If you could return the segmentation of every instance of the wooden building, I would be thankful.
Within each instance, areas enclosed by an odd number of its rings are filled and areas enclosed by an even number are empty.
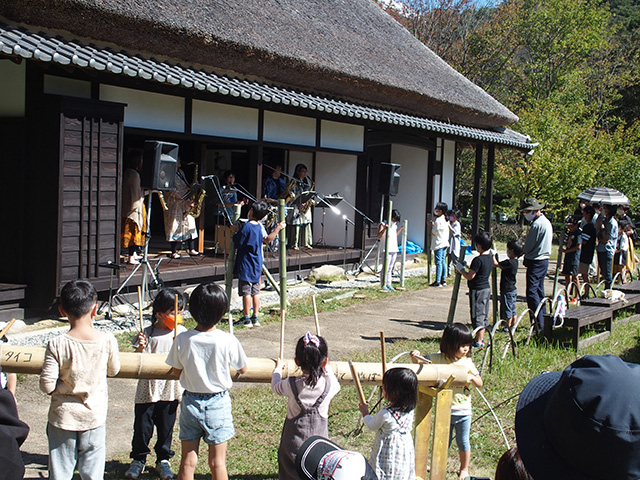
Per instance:
[[[2,217],[8,244],[0,278],[13,293],[4,314],[26,306],[35,312],[50,306],[64,283],[78,277],[90,279],[101,292],[109,288],[110,272],[98,264],[120,259],[120,196],[123,156],[128,149],[141,147],[145,139],[178,142],[183,163],[198,164],[200,175],[214,175],[230,167],[247,190],[260,197],[260,187],[269,167],[281,162],[291,174],[296,163],[305,162],[319,194],[339,193],[345,200],[340,210],[350,220],[315,209],[314,236],[330,246],[362,248],[370,228],[358,211],[377,221],[380,217],[379,164],[387,161],[401,165],[400,190],[393,203],[411,223],[409,239],[425,246],[427,215],[438,200],[451,204],[454,197],[456,142],[476,144],[479,163],[486,151],[490,165],[496,148],[532,149],[530,139],[505,127],[518,119],[512,112],[446,64],[370,0],[156,0],[152,2],[95,0],[13,0],[0,3],[0,121],[5,182]],[[220,276],[220,267],[197,270],[187,266],[171,278],[185,281]],[[212,238],[214,204],[210,195],[202,224],[205,240]],[[23,302],[15,300],[15,285],[25,285]],[[160,216],[153,212],[152,230],[162,232]]]

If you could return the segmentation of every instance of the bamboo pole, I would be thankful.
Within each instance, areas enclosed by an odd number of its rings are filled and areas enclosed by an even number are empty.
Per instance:
[[[461,276],[460,272],[456,271],[455,275],[454,284],[451,297],[450,304],[447,321],[447,324],[452,324],[455,317],[455,313],[457,305],[460,287],[461,281]]]
[[[433,409],[433,403],[434,397],[427,392],[425,387],[420,386],[418,390],[418,399],[415,411],[415,434],[414,438],[415,458],[415,473],[417,478],[426,479],[428,474],[429,444],[429,440],[431,436],[431,428]]]
[[[381,288],[385,287],[386,283],[386,279],[388,274],[389,269],[394,267],[389,265],[389,260],[390,236],[390,227],[392,219],[392,211],[393,201],[388,199],[387,206],[387,227],[385,233],[385,239],[384,258],[383,269],[380,281]]]
[[[137,289],[138,297],[138,303],[139,317],[140,329],[140,333],[144,333],[143,320],[142,294],[141,289],[139,285]]]
[[[174,311],[174,333],[173,337],[175,341],[177,336],[178,316],[178,294],[175,294]]]
[[[316,300],[316,296],[314,295],[313,294],[312,299],[313,306],[316,331],[316,335],[320,337],[320,328]]]
[[[281,313],[285,311],[288,303],[287,300],[287,257],[286,232],[287,228],[283,228],[279,233],[279,246],[278,250],[279,264],[280,294],[280,305]],[[286,212],[284,199],[280,199],[278,207],[278,222],[284,222]]]
[[[382,371],[383,375],[385,374],[387,369],[386,354],[386,347],[385,336],[384,331],[380,331],[381,354],[382,367]]]
[[[360,401],[361,404],[367,404],[367,402],[358,376],[357,371],[354,365],[351,361],[348,362],[352,375],[353,379],[355,383],[358,394]]]
[[[120,352],[121,371],[114,378],[176,379],[171,374],[171,367],[166,364],[166,354]],[[0,366],[5,373],[40,374],[45,352],[43,347],[30,347],[5,344],[0,346]],[[408,368],[416,372],[420,386],[434,386],[443,382],[455,374],[455,379],[451,386],[465,386],[469,378],[468,370],[461,366],[447,365],[420,365],[412,364],[394,364],[394,367]],[[275,359],[250,357],[247,362],[248,372],[238,376],[235,370],[231,369],[232,376],[236,382],[270,383],[273,369],[275,365]],[[380,363],[353,362],[353,366],[357,369],[359,381],[363,385],[380,385],[383,377]],[[341,384],[354,383],[353,374],[348,362],[328,362]],[[302,374],[293,359],[285,359],[285,373],[297,375]]]
[[[236,249],[232,240],[231,243],[231,248],[229,249],[228,256],[227,270],[225,273],[225,290],[229,301],[228,312],[229,332],[233,335],[233,320],[231,310],[231,295],[232,291],[233,275],[235,260]],[[237,224],[240,216],[241,206],[239,205],[234,205],[233,219],[233,225]]]
[[[437,391],[435,402],[434,429],[431,456],[431,471],[430,480],[445,480],[446,476],[447,454],[448,456],[452,395],[452,390],[447,389]]]
[[[280,340],[279,359],[284,359],[284,348],[285,326],[285,310],[281,308],[281,323]]]
[[[405,274],[406,254],[406,250],[408,234],[408,221],[406,218],[403,222],[403,228],[401,240],[402,244],[401,265],[400,284],[401,288],[405,286]]]

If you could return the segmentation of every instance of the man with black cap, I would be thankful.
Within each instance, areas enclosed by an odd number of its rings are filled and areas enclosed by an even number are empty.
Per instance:
[[[544,279],[548,269],[548,263],[551,250],[553,233],[551,223],[540,210],[546,206],[534,198],[526,198],[521,210],[526,220],[531,223],[531,228],[527,236],[523,250],[524,260],[523,264],[526,268],[526,293],[528,308],[534,313],[545,295],[544,288]],[[537,321],[541,332],[544,327],[544,318],[545,308],[543,307],[538,314]]]
[[[529,382],[522,392],[517,405],[515,424],[516,437],[519,453],[527,470],[535,480],[637,480],[640,476],[640,371],[640,365],[625,362],[619,358],[611,355],[599,356],[585,356],[574,362],[562,372],[550,372],[539,375]]]

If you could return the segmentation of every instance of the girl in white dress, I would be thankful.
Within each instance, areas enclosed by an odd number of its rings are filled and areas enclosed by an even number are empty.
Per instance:
[[[377,431],[376,437],[369,462],[374,468],[379,480],[415,480],[415,455],[413,441],[411,434],[413,427],[414,414],[417,398],[417,376],[412,370],[405,368],[391,368],[384,373],[382,384],[382,392],[389,405],[381,409],[373,418],[369,413],[367,404],[360,404],[359,408],[364,418],[364,422],[370,430]]]

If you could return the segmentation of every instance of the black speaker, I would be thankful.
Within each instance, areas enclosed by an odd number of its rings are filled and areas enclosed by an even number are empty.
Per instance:
[[[398,194],[400,175],[399,171],[402,165],[383,162],[380,165],[379,188],[379,192],[385,195],[394,196]]]
[[[146,140],[144,146],[141,179],[142,187],[153,190],[173,190],[175,187],[175,179],[177,167],[178,151],[178,145],[176,144],[158,141],[152,141]]]

